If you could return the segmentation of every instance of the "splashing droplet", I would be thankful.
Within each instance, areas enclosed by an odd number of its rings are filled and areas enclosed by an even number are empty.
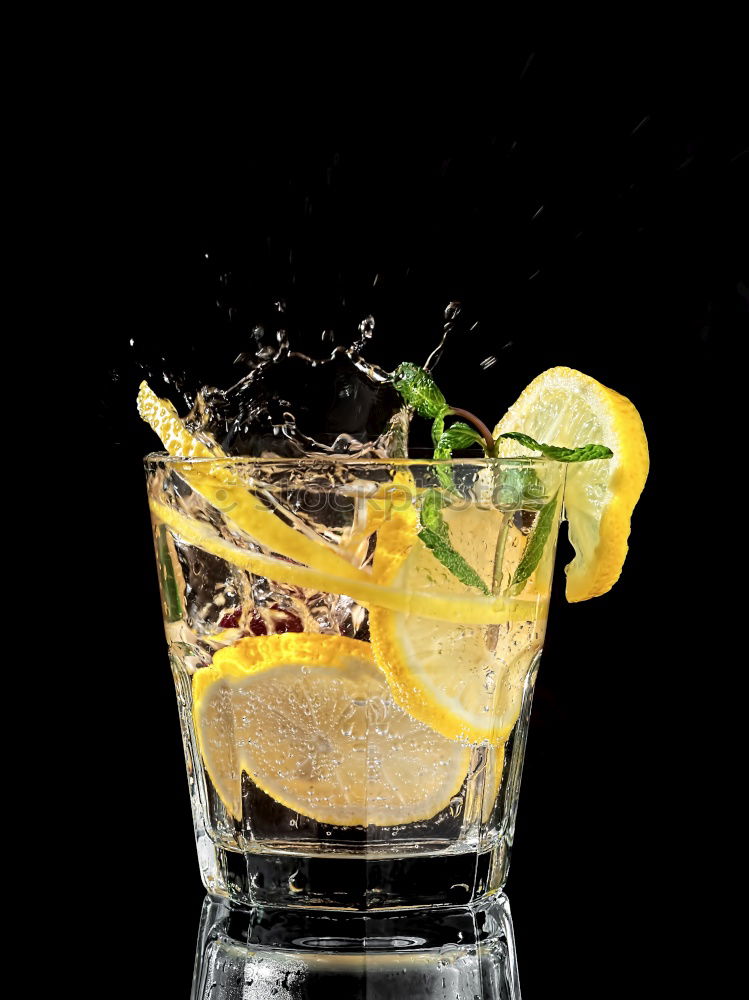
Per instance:
[[[440,341],[431,353],[423,366],[425,370],[430,371],[439,361],[443,351],[447,338],[453,330],[456,323],[461,313],[461,303],[457,301],[451,301],[444,310],[444,317],[443,332]]]
[[[373,315],[369,315],[363,319],[359,325],[359,332],[364,340],[369,340],[373,335],[375,327],[375,321]]]

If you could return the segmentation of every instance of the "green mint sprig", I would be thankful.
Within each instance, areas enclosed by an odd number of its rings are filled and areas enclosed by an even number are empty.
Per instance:
[[[441,433],[436,448],[441,451],[463,450],[474,444],[478,444],[485,448],[484,438],[476,429],[463,422],[457,422]]]
[[[562,463],[570,463],[612,458],[614,452],[606,446],[598,444],[589,444],[576,448],[568,448],[540,443],[529,436],[520,432],[508,432],[499,435],[496,440],[505,439],[514,440],[528,449],[539,451],[546,457]]]
[[[440,414],[433,420],[431,435],[434,448],[433,455],[435,459],[442,460],[450,458],[452,453],[451,449],[445,440],[444,421],[444,415]],[[454,485],[451,468],[444,465],[436,465],[435,472],[438,480],[443,488],[448,491],[453,491]]]
[[[434,460],[447,460],[451,458],[453,450],[462,450],[469,447],[475,443],[483,444],[483,437],[468,424],[457,422],[444,431],[444,418],[440,416],[434,420],[432,431],[434,446]],[[443,488],[449,491],[454,491],[454,484],[451,469],[444,465],[436,465],[435,470],[438,479]]]
[[[429,373],[414,364],[403,362],[393,374],[393,384],[405,400],[419,415],[432,420],[432,438],[435,460],[439,461],[451,458],[453,449],[469,448],[477,436],[483,440],[468,424],[458,423],[445,430],[445,418],[452,412],[446,400]],[[449,528],[442,515],[443,497],[437,490],[428,490],[423,499],[420,518],[419,538],[442,564],[464,584],[476,587],[486,594],[490,592],[477,572],[450,543]],[[437,480],[446,492],[451,492],[455,489],[451,470],[444,465],[439,464],[434,467]]]
[[[407,404],[421,416],[432,420],[432,437],[435,461],[443,461],[452,457],[453,450],[461,450],[479,443],[487,458],[496,458],[500,439],[510,439],[555,461],[569,463],[611,458],[614,452],[602,444],[587,444],[578,448],[569,448],[541,443],[521,432],[509,432],[493,437],[484,423],[469,411],[451,406],[428,372],[409,362],[404,362],[393,372],[393,384]],[[551,531],[557,506],[558,490],[546,503],[542,503],[544,489],[534,470],[518,467],[511,471],[509,481],[502,484],[517,492],[518,503],[530,502],[531,508],[538,511],[534,528],[521,560],[510,583],[510,592],[518,593],[538,566]],[[442,516],[442,496],[437,490],[429,490],[425,496],[422,506],[419,537],[440,561],[461,581],[489,593],[479,575],[450,544],[449,529]],[[451,492],[455,489],[451,470],[443,464],[435,467],[438,481],[446,491]],[[445,429],[445,418],[451,415],[464,417],[471,424],[460,421]],[[498,577],[495,564],[495,584]]]
[[[482,425],[483,433],[462,422],[453,425],[445,431],[445,418],[455,412],[429,373],[413,363],[403,361],[392,375],[393,384],[405,401],[410,406],[421,416],[433,420],[431,433],[435,460],[451,459],[453,450],[460,450],[478,442],[486,451],[492,440],[488,430]],[[436,466],[435,470],[438,480],[445,490],[451,491],[454,486],[450,470],[444,466]],[[461,410],[456,412],[480,424],[474,416]]]
[[[442,516],[443,498],[442,494],[436,489],[428,489],[422,499],[420,515],[420,522],[423,528],[430,530],[444,538],[449,537],[449,529]]]
[[[442,458],[449,457],[446,452],[466,448],[473,444],[480,444],[488,457],[496,457],[498,444],[501,439],[511,439],[531,450],[540,451],[544,456],[556,461],[568,463],[612,458],[613,452],[607,446],[599,444],[589,444],[576,448],[569,448],[541,443],[521,432],[508,432],[493,438],[488,429],[475,415],[467,411],[450,405],[430,374],[418,366],[405,361],[393,372],[393,385],[400,393],[406,403],[420,415],[433,420],[432,437],[435,449],[440,451]],[[448,415],[460,415],[469,420],[473,427],[463,422],[457,423],[445,430],[444,421]]]

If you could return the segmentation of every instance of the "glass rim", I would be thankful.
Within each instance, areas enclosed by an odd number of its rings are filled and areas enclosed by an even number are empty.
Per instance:
[[[220,463],[234,465],[254,466],[311,467],[325,463],[333,463],[338,465],[368,467],[417,466],[464,466],[493,467],[497,464],[507,465],[547,467],[553,465],[565,465],[556,460],[542,456],[485,457],[470,457],[439,459],[433,457],[379,458],[368,458],[348,456],[341,454],[322,454],[297,457],[217,456],[173,456],[166,452],[154,451],[143,457],[145,467],[162,464],[168,466],[195,465],[202,466]],[[430,449],[415,449],[428,454]]]

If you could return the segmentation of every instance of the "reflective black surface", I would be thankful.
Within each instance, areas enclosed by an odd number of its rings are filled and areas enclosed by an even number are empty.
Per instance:
[[[434,908],[430,910],[359,914],[327,911],[276,909],[242,910],[207,896],[202,910],[193,981],[193,1000],[239,1000],[275,997],[279,1000],[303,1000],[334,996],[380,1000],[406,995],[416,1000],[519,1000],[520,992],[512,921],[508,899],[500,894],[482,904],[464,908]]]
[[[513,46],[466,95],[436,71],[391,101],[372,93],[343,114],[344,78],[321,101],[273,99],[273,76],[259,90],[242,85],[238,111],[213,96],[209,83],[169,83],[145,69],[137,87],[128,71],[109,91],[97,125],[96,155],[86,171],[86,196],[98,209],[77,265],[89,348],[71,334],[71,376],[90,385],[91,443],[101,458],[87,480],[100,499],[84,563],[99,600],[84,616],[83,662],[97,683],[82,686],[86,710],[76,759],[86,776],[86,806],[95,788],[96,827],[87,834],[85,869],[107,893],[107,929],[113,940],[142,942],[143,900],[156,898],[159,948],[149,976],[156,997],[188,996],[201,898],[173,689],[166,657],[140,462],[155,441],[135,417],[135,387],[147,371],[166,395],[174,389],[173,372],[186,369],[185,387],[200,381],[228,384],[256,323],[274,315],[274,301],[287,299],[290,325],[317,344],[327,328],[345,332],[370,311],[377,320],[370,355],[384,365],[427,357],[449,300],[461,300],[467,327],[439,368],[446,389],[492,424],[530,378],[551,365],[570,364],[629,396],[641,412],[650,441],[653,471],[633,521],[630,553],[621,580],[609,595],[583,605],[566,605],[558,576],[532,717],[509,883],[525,1000],[551,996],[572,961],[576,998],[637,994],[631,977],[611,974],[628,964],[636,927],[637,953],[652,956],[665,991],[672,987],[684,952],[683,918],[706,868],[705,829],[717,780],[705,730],[723,715],[724,688],[714,608],[694,595],[720,587],[725,559],[714,554],[714,531],[726,531],[730,489],[709,456],[724,447],[712,430],[724,415],[724,374],[735,367],[735,344],[746,327],[749,280],[742,245],[749,140],[736,101],[745,88],[730,74],[731,61],[670,48],[651,61],[635,53],[555,54]],[[142,983],[138,953],[128,977]],[[560,543],[560,572],[570,551]],[[636,888],[644,904],[626,902]]]

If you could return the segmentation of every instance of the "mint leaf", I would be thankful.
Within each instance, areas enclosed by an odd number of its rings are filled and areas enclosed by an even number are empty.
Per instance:
[[[398,366],[393,374],[393,385],[405,400],[421,416],[434,419],[444,415],[448,408],[445,398],[430,375],[424,370],[415,364],[404,362]]]
[[[449,492],[455,492],[455,483],[451,466],[444,464],[435,464],[433,470],[439,482],[443,489]],[[451,450],[448,448],[435,448],[434,455],[435,459],[443,461],[451,459]]]
[[[432,440],[435,450],[439,448],[439,443],[443,435],[444,429],[444,414],[440,414],[434,418],[431,432]]]
[[[487,455],[494,455],[493,440],[489,430],[480,420],[468,411],[449,406],[430,374],[415,364],[403,362],[392,373],[392,383],[407,404],[421,416],[431,419],[436,478],[446,492],[454,492],[455,486],[450,466],[440,463],[451,458],[453,450],[463,450],[475,444],[481,445]],[[443,496],[437,489],[426,491],[422,501],[419,537],[436,558],[460,581],[489,595],[489,590],[479,575],[450,544],[449,529],[442,516]],[[545,490],[533,469],[519,466],[502,472],[501,482],[495,490],[497,501],[500,493],[510,498],[510,505],[539,510]],[[533,533],[511,583],[511,587],[521,587],[538,565],[552,525],[557,499],[556,493],[553,499],[540,508]],[[501,435],[560,462],[572,462],[611,457],[612,452],[604,446],[591,444],[577,450],[540,444],[527,435],[513,432]],[[472,420],[476,427],[459,421],[445,430],[445,417],[451,414]]]
[[[443,489],[454,494],[456,490],[455,484],[450,466],[439,464],[433,467],[438,480]],[[444,459],[449,459],[451,455],[441,455],[436,453],[434,457]]]
[[[485,443],[482,435],[468,424],[459,422],[444,430],[444,417],[441,415],[434,420],[432,431],[432,436],[434,444],[434,458],[442,460],[451,459],[453,449],[462,450],[476,443],[485,448]],[[451,469],[445,466],[437,465],[434,470],[441,486],[448,491],[454,491],[454,482]]]
[[[546,489],[533,467],[520,465],[497,465],[495,472],[496,482],[494,493],[494,502],[499,506],[505,509],[513,508],[531,510],[537,510],[541,507],[546,496]]]
[[[553,525],[558,495],[558,490],[549,502],[542,507],[537,517],[535,525],[520,562],[512,579],[511,587],[516,593],[520,591],[527,580],[538,566]]]
[[[467,424],[462,422],[458,422],[453,424],[446,430],[441,435],[436,444],[437,449],[460,450],[465,449],[474,444],[478,444],[484,448],[485,444],[483,436],[474,428]]]
[[[546,457],[561,462],[569,463],[611,458],[614,454],[608,447],[600,444],[587,444],[581,447],[572,449],[537,442],[529,436],[520,432],[510,432],[499,435],[499,439],[512,439],[529,449],[539,451]]]
[[[488,596],[490,592],[478,574],[457,551],[453,549],[445,538],[432,529],[423,526],[418,536],[440,562],[457,578],[466,585],[476,587]]]
[[[431,489],[423,495],[420,516],[421,527],[419,537],[441,563],[457,578],[466,585],[476,587],[486,594],[490,593],[479,575],[461,555],[450,544],[449,528],[442,515],[444,503],[443,495],[437,490]]]
[[[451,458],[451,448],[443,443],[444,433],[444,414],[441,413],[434,419],[432,429],[432,439],[434,446],[434,452],[433,454],[435,459],[444,460]],[[440,484],[446,491],[454,491],[454,482],[451,469],[447,466],[441,465],[437,465],[434,469],[435,474]]]
[[[438,490],[430,489],[423,496],[420,515],[421,526],[433,531],[445,539],[449,539],[449,530],[447,525],[442,516],[442,511],[444,503],[442,494]]]

